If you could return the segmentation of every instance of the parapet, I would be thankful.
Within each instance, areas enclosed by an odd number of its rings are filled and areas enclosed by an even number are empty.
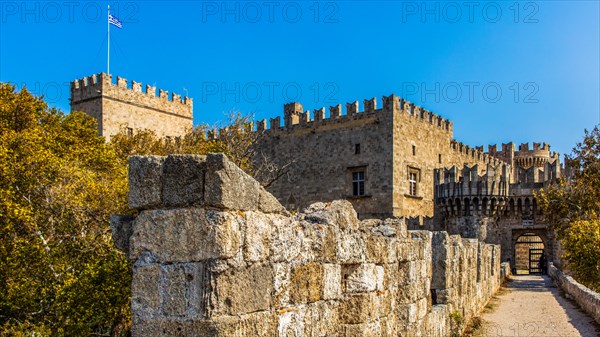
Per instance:
[[[484,153],[484,146],[479,146],[474,148],[467,145],[463,143],[453,139],[450,143],[451,150],[457,152],[462,155],[468,157],[474,161],[477,161],[484,164],[489,164],[495,166],[505,163],[504,161],[489,153]],[[496,145],[493,145],[488,148],[494,149]]]
[[[284,126],[282,127],[277,121],[278,117],[270,119],[272,127],[263,129],[256,131],[285,130],[292,130],[299,127],[311,127],[324,124],[333,123],[338,123],[362,118],[380,113],[397,113],[420,120],[429,125],[451,133],[453,126],[452,122],[423,108],[417,106],[410,102],[392,94],[391,96],[382,96],[383,108],[378,108],[377,98],[363,99],[363,111],[360,111],[359,100],[345,104],[345,115],[343,115],[342,104],[329,107],[329,116],[326,116],[326,110],[324,107],[313,110],[314,117],[311,119],[309,110],[305,111],[301,103],[295,102],[284,104]],[[266,120],[261,120],[257,125],[266,125]]]
[[[515,152],[515,165],[523,168],[530,167],[544,167],[546,163],[555,161],[559,159],[558,153],[554,152],[550,153],[550,145],[545,143],[538,143],[534,142],[532,148],[530,148],[528,143],[524,143],[519,146],[519,151]]]
[[[455,166],[448,168],[434,170],[434,187],[436,198],[446,198],[482,196],[507,196],[510,182],[509,167],[506,163],[495,165],[487,164],[484,173],[480,174],[478,165],[469,166],[465,164],[461,170]]]
[[[156,86],[146,85],[145,91],[142,90],[143,86],[141,82],[132,81],[128,83],[127,79],[117,76],[116,83],[113,83],[113,76],[105,73],[98,73],[90,76],[75,80],[71,82],[71,104],[75,104],[101,97],[110,98],[122,101],[126,103],[134,103],[143,105],[163,111],[180,115],[190,118],[192,117],[193,99],[186,96],[182,98],[181,95],[174,93],[169,97],[168,91],[159,89],[159,95],[156,96]]]
[[[519,150],[517,151],[516,155],[521,155],[525,156],[533,154],[537,154],[548,153],[550,152],[550,145],[545,143],[541,143],[533,142],[533,146],[531,150],[530,151],[529,143],[523,143],[519,146]]]

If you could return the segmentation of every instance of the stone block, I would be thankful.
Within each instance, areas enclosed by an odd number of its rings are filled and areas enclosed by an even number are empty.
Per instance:
[[[357,217],[357,214],[352,205],[349,201],[345,200],[335,200],[327,207],[327,211],[331,213],[333,217],[334,222],[338,225],[340,229],[345,230],[357,230],[359,226],[359,221]]]
[[[131,304],[132,312],[134,317],[138,316],[147,318],[152,317],[160,311],[160,294],[159,290],[160,284],[160,266],[156,264],[151,265],[133,265],[133,271],[131,289]]]
[[[412,323],[416,322],[417,320],[417,307],[416,303],[408,303],[406,304],[398,304],[398,317],[401,322]]]
[[[129,253],[129,239],[133,231],[133,222],[135,219],[134,217],[127,215],[110,215],[110,224],[112,239],[117,249],[121,250],[127,254]]]
[[[245,220],[245,232],[243,250],[244,260],[251,262],[263,261],[269,257],[271,236],[271,222],[267,215],[257,212],[249,211],[244,214]]]
[[[303,337],[304,335],[305,316],[305,312],[303,307],[296,307],[288,309],[282,310],[278,312],[278,328],[276,336]]]
[[[395,229],[395,235],[398,237],[403,238],[407,238],[408,236],[408,232],[406,223],[405,219],[401,219],[389,218],[384,220],[383,224],[386,226],[391,227]]]
[[[421,264],[419,261],[410,261],[406,262],[399,263],[399,268],[398,279],[399,285],[415,283],[418,279],[420,269],[418,269]]]
[[[367,236],[366,248],[367,250],[367,261],[378,264],[392,263],[397,261],[397,241],[395,237],[386,237],[382,235],[373,234]]]
[[[187,309],[186,292],[186,274],[181,265],[169,265],[164,266],[162,288],[162,314],[167,317],[173,316],[184,317]]]
[[[146,337],[171,336],[178,336],[182,337],[187,335],[190,324],[189,322],[176,321],[160,317],[158,318],[148,319],[138,318],[134,316],[132,320],[132,337]]]
[[[356,324],[368,322],[376,317],[378,310],[374,302],[374,293],[361,293],[357,294],[347,294],[340,303],[339,313],[340,323],[345,324]]]
[[[169,155],[164,161],[162,174],[163,178],[162,196],[164,205],[168,207],[184,207],[190,205],[201,205],[203,202],[205,171],[206,167],[206,156],[198,155]]]
[[[300,243],[300,251],[296,259],[302,262],[316,261],[321,262],[336,262],[336,246],[339,235],[339,228],[335,226],[331,226],[326,224],[316,224],[301,220],[298,225],[302,236],[302,239]]]
[[[292,307],[277,311],[278,321],[278,327],[276,336],[313,337],[334,336],[338,336],[338,328],[337,323],[338,321],[336,305],[330,302],[321,301],[305,305]]]
[[[379,320],[374,322],[363,323],[357,324],[345,324],[341,326],[342,330],[341,337],[377,337],[382,336],[381,331],[381,326]]]
[[[346,264],[352,264],[361,263],[366,261],[366,241],[364,236],[359,233],[352,233],[348,234],[341,234],[337,243],[337,255],[339,263]]]
[[[387,289],[396,289],[398,286],[399,264],[397,263],[393,263],[391,264],[387,264],[383,265],[384,271],[384,288]]]
[[[337,302],[323,301],[312,303],[306,306],[304,318],[304,337],[312,337],[335,336],[339,335],[338,328],[338,307]]]
[[[396,299],[395,292],[387,290],[385,291],[376,291],[376,297],[378,301],[379,312],[378,313],[378,317],[381,318],[390,316],[395,311],[396,305]]]
[[[273,301],[272,306],[277,309],[289,306],[290,280],[290,276],[291,268],[289,263],[274,263],[273,265],[274,287]]]
[[[161,294],[162,312],[165,317],[205,318],[209,308],[207,292],[210,288],[209,277],[210,276],[203,263],[175,263],[161,266]]]
[[[222,259],[234,257],[241,248],[241,215],[218,211],[190,208],[188,209],[156,210],[143,211],[136,219],[132,235],[130,239],[130,259],[135,260],[144,252],[149,252],[158,262],[190,262],[218,258]]]
[[[202,334],[198,333],[188,335],[191,336],[207,336],[230,337],[255,336],[277,336],[278,323],[276,314],[266,311],[237,316],[225,316],[216,318],[212,321],[214,334]]]
[[[399,239],[397,245],[397,255],[398,261],[402,262],[407,261],[415,261],[418,257],[418,243],[410,239]]]
[[[129,169],[128,173],[129,187],[129,207],[138,210],[156,208],[162,206],[162,197],[161,193],[163,180],[162,177],[162,167],[166,157],[152,156],[131,156],[129,159]]]
[[[323,281],[323,265],[313,262],[308,264],[292,267],[290,275],[290,289],[289,294],[291,303],[295,304],[299,304],[315,302],[320,300],[323,293],[324,286]]]
[[[212,280],[213,292],[217,299],[216,303],[213,303],[213,311],[212,316],[227,315],[237,315],[266,310],[270,308],[274,282],[273,271],[271,265],[253,265],[249,267],[240,269],[230,269],[222,273],[218,274],[212,276]]]
[[[350,202],[346,200],[336,200],[329,203],[323,203],[321,202],[313,204],[308,207],[303,211],[304,219],[310,222],[325,224],[336,226],[343,230],[358,230],[360,223],[357,217],[357,214]]]
[[[344,292],[349,293],[357,293],[375,291],[377,284],[377,278],[376,269],[375,264],[365,263],[363,264],[346,265],[342,266],[342,272],[344,283]]]
[[[259,183],[234,164],[224,154],[208,154],[206,160],[205,195],[205,204],[216,208],[232,210],[255,210],[258,208],[259,194]]]
[[[383,266],[376,266],[375,268],[376,282],[376,290],[379,291],[383,291],[385,288],[385,270]]]
[[[269,213],[286,214],[287,212],[285,208],[281,204],[272,194],[267,191],[261,186],[259,187],[258,206],[258,210],[264,213]]]
[[[422,295],[421,287],[417,284],[413,283],[403,285],[399,285],[397,291],[397,299],[399,303],[412,303],[419,299]]]
[[[304,234],[302,228],[298,222],[294,222],[288,217],[274,215],[270,217],[271,225],[270,258],[272,262],[287,262],[298,259],[296,258],[301,255],[302,242],[304,238]]]
[[[429,307],[427,298],[420,298],[416,303],[417,319],[420,320],[424,318],[426,318],[425,317],[429,311]]]
[[[342,291],[342,286],[341,269],[340,265],[336,264],[324,264],[323,267],[324,278],[323,299],[326,300],[332,300],[339,299],[341,295]]]
[[[381,332],[381,337],[394,337],[399,336],[398,329],[398,321],[395,315],[390,314],[390,315],[386,317],[382,317],[380,320]]]

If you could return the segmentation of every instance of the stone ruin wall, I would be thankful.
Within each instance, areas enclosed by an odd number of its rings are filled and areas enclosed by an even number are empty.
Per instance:
[[[83,111],[97,120],[99,134],[108,138],[120,132],[122,128],[128,127],[134,130],[147,129],[155,131],[159,137],[172,137],[181,136],[192,129],[193,120],[192,116],[193,108],[193,100],[187,96],[182,98],[180,94],[172,93],[170,98],[167,91],[159,89],[158,94],[155,86],[146,85],[144,91],[140,82],[133,81],[129,82],[125,78],[117,77],[117,82],[113,83],[112,75],[101,73],[71,82],[71,111]]]
[[[499,246],[449,235],[445,232],[407,231],[404,220],[359,220],[349,201],[317,202],[295,216],[288,213],[273,196],[220,153],[206,156],[178,155],[166,157],[130,157],[130,206],[140,211],[138,217],[112,216],[111,223],[115,244],[134,262],[132,290],[133,336],[449,336],[453,328],[451,314],[469,318],[477,314],[497,289],[506,273],[506,265],[501,265]]]
[[[134,262],[132,292],[133,336],[179,335],[189,336],[448,336],[452,328],[450,314],[458,313],[465,318],[472,317],[482,308],[498,287],[505,274],[500,263],[499,247],[441,232],[407,231],[403,220],[358,220],[350,203],[346,201],[313,204],[303,212],[292,216],[254,180],[221,155],[204,156],[132,157],[130,161],[130,206],[141,211],[137,218],[114,216],[111,224],[115,243]]]

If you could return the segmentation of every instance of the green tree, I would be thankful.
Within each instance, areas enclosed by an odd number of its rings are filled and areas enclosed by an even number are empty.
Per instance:
[[[583,141],[578,143],[566,160],[567,176],[561,182],[551,185],[538,193],[537,197],[541,207],[552,226],[565,251],[564,256],[568,264],[569,270],[577,280],[591,288],[600,291],[600,153],[600,132],[597,127],[590,131],[586,130]]]
[[[114,248],[108,224],[109,214],[127,212],[126,203],[127,190],[126,167],[119,162],[116,152],[97,135],[95,119],[76,112],[66,115],[55,109],[50,109],[42,99],[32,96],[26,89],[16,92],[14,86],[0,82],[0,328],[3,335],[110,335],[115,336],[124,334],[130,326],[129,299],[130,294],[131,268],[124,255]]]
[[[135,212],[127,208],[127,162],[130,155],[165,155],[179,153],[205,154],[211,152],[224,152],[238,165],[250,174],[262,173],[271,178],[280,176],[278,167],[265,160],[255,163],[256,144],[261,134],[252,130],[251,116],[232,113],[226,127],[213,128],[203,125],[176,139],[161,139],[152,131],[142,130],[128,136],[125,131],[112,137],[109,143],[97,135],[97,127],[94,119],[81,112],[66,114],[48,107],[42,98],[32,96],[26,89],[16,92],[13,85],[0,83],[0,335],[15,336],[124,336],[129,334],[131,324],[130,303],[131,265],[111,241],[109,214],[126,214]]]

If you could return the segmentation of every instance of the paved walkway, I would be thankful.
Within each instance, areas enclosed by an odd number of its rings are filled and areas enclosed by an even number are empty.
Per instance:
[[[560,294],[560,290],[555,287],[548,276],[530,275],[520,275],[513,278],[491,303],[492,309],[481,315],[484,321],[483,336],[488,337],[508,336],[513,337],[560,337],[596,337],[600,336],[600,329],[591,318],[578,308],[575,302],[566,299]]]

